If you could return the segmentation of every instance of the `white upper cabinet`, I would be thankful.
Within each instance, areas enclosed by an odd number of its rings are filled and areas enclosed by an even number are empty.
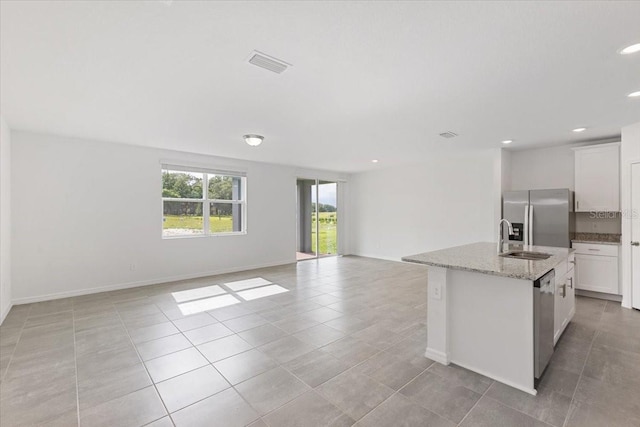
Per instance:
[[[575,154],[575,212],[589,212],[593,211],[604,212],[620,212],[620,143],[611,143],[593,146],[574,148]]]

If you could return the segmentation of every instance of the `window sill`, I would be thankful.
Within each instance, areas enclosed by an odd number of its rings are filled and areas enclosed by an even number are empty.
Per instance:
[[[230,232],[226,233],[204,234],[180,235],[170,236],[166,236],[162,235],[162,240],[186,239],[191,239],[210,238],[230,236],[242,236],[247,234],[247,232]]]

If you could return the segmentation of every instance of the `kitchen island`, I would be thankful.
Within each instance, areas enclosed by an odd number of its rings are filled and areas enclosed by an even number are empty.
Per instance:
[[[534,395],[535,388],[536,364],[545,349],[537,345],[543,332],[551,328],[551,342],[545,337],[544,346],[550,351],[575,312],[572,273],[573,250],[566,248],[528,246],[523,249],[527,251],[549,254],[549,258],[532,260],[511,258],[498,255],[495,243],[476,243],[467,245],[402,257],[403,261],[428,265],[427,323],[428,335],[425,356],[445,365],[453,363]],[[540,309],[539,286],[544,279],[552,294],[545,297],[544,311]],[[523,250],[521,247],[510,246],[506,251]],[[549,284],[547,278],[555,276],[555,280]]]

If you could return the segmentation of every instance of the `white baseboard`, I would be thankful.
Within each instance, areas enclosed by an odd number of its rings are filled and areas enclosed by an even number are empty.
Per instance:
[[[248,266],[223,269],[212,271],[158,278],[152,279],[91,288],[69,291],[29,297],[16,298],[12,300],[12,305],[18,305],[45,301],[92,294],[132,288],[159,284],[177,281],[194,279],[204,277],[238,272],[264,268],[274,267],[291,264],[295,264],[295,261],[289,260],[272,263],[260,264]]]
[[[13,307],[13,303],[11,301],[6,308],[5,310],[1,310],[0,308],[0,325],[2,325],[2,324],[9,313],[12,307]]]
[[[425,357],[444,365],[448,365],[450,364],[449,355],[443,352],[429,348],[427,348],[425,352]]]
[[[599,292],[585,290],[577,289],[575,290],[576,295],[600,299],[607,300],[615,302],[622,302],[622,296],[620,295],[603,293]]]
[[[388,261],[401,262],[403,261],[399,258],[398,258],[383,256],[372,254],[357,253],[353,253],[349,256],[354,256],[361,257],[379,259]]]

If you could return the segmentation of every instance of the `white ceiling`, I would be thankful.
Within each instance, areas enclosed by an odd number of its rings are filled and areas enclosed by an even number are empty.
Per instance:
[[[239,158],[350,172],[415,162],[437,150],[453,147],[498,147],[502,139],[515,139],[513,147],[555,144],[619,135],[620,127],[640,120],[640,98],[627,98],[626,94],[640,89],[640,53],[621,57],[616,50],[640,41],[640,2],[253,2],[186,2],[165,0],[144,2],[50,1],[1,1],[0,109],[12,129],[29,130]],[[245,63],[254,48],[294,65],[281,76]],[[240,137],[247,132],[265,135],[265,142],[258,149],[247,146]],[[451,130],[461,136],[445,140],[437,134]],[[590,128],[579,136],[569,131],[580,125]]]

